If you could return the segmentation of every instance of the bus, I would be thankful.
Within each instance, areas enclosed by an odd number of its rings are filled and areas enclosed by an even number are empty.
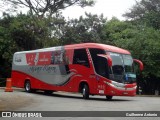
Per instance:
[[[136,96],[136,90],[137,86],[136,81],[136,76],[134,68],[134,63],[137,62],[141,71],[143,70],[143,63],[139,60],[133,59],[130,52],[126,50],[114,46],[96,43],[80,43],[82,44],[77,44],[61,46],[47,48],[28,51],[16,52],[13,57],[12,70],[12,86],[21,88],[25,88],[25,92],[32,92],[38,90],[42,90],[46,93],[51,94],[56,91],[74,92],[81,93],[84,99],[88,99],[90,95],[97,95],[106,96],[106,99],[111,100],[113,96]]]

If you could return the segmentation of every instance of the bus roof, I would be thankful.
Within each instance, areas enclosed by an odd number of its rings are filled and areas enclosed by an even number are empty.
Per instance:
[[[58,49],[60,50],[63,46],[64,47],[67,49],[76,49],[80,48],[78,49],[83,48],[96,48],[103,49],[107,51],[119,53],[126,54],[130,54],[130,52],[124,49],[109,45],[96,43],[79,43],[81,44],[76,44],[61,46],[57,46],[53,47],[45,48],[35,50],[25,51],[17,52],[14,54],[27,53],[41,52],[54,51],[55,49],[59,50]]]
[[[82,44],[78,44],[66,45],[65,48],[71,49],[75,48],[73,49],[80,48],[96,48],[103,49],[107,51],[119,53],[125,54],[129,54],[131,53],[127,50],[117,47],[109,45],[96,43],[80,43]]]

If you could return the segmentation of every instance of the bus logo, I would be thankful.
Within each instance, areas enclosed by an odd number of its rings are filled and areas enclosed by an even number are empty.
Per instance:
[[[2,112],[2,117],[11,117],[11,112]]]

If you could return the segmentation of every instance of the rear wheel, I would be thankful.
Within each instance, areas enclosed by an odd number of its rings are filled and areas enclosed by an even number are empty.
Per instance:
[[[111,101],[113,97],[114,96],[111,96],[107,95],[106,98],[108,101]]]
[[[26,81],[24,87],[26,92],[31,92],[32,91],[31,86],[31,85],[30,81]]]
[[[82,91],[83,97],[84,99],[88,99],[89,97],[89,89],[88,85],[85,84],[83,87]]]

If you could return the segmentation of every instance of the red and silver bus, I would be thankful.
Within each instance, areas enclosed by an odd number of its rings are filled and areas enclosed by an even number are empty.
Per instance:
[[[16,52],[13,57],[12,70],[12,85],[16,87],[25,88],[26,92],[31,92],[37,90],[42,90],[47,93],[51,93],[55,91],[77,92],[82,93],[84,99],[88,99],[90,95],[102,95],[106,96],[106,98],[110,100],[114,96],[136,96],[136,86],[137,88],[136,79],[136,75],[134,72],[134,62],[138,63],[140,67],[140,70],[143,70],[143,64],[140,60],[133,59],[129,51],[113,46],[103,44],[91,43],[83,43],[81,44],[77,44],[61,46],[48,48],[40,49],[29,51]]]

